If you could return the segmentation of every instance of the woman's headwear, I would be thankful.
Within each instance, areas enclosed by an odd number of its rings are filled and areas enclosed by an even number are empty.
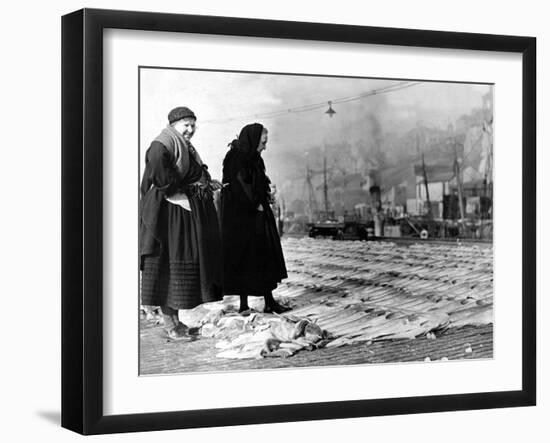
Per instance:
[[[252,187],[256,202],[267,202],[269,191],[269,180],[265,173],[265,167],[263,159],[257,149],[264,129],[263,125],[256,123],[252,123],[243,127],[237,139],[233,140],[230,145],[231,147],[224,160],[223,165],[223,182],[228,183],[236,176],[239,171],[243,172],[245,182],[250,183]]]
[[[262,132],[264,128],[261,124],[257,123],[253,123],[247,125],[243,127],[239,135],[238,140],[238,148],[247,154],[252,154],[256,152],[260,141]]]
[[[227,153],[223,163],[225,171],[235,170],[242,168],[243,166],[249,169],[253,163],[263,162],[257,150],[264,127],[258,123],[254,123],[246,125],[242,128],[238,137],[232,141],[229,145],[231,149]],[[226,175],[224,171],[224,177]]]
[[[230,143],[229,144],[230,149],[223,162],[224,170],[232,170],[235,168],[239,168],[245,165],[250,168],[252,162],[254,163],[262,159],[257,151],[264,126],[258,123],[253,123],[245,126],[241,129],[239,136]]]
[[[169,112],[168,117],[169,123],[171,124],[179,120],[186,118],[192,118],[196,119],[196,117],[193,111],[186,107],[176,107]]]

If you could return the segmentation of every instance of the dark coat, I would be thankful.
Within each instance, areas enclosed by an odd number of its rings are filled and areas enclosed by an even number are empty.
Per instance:
[[[217,216],[209,186],[210,178],[205,165],[201,165],[192,157],[184,175],[178,173],[174,156],[162,143],[154,140],[146,154],[146,164],[141,187],[139,239],[140,257],[140,268],[142,272],[142,304],[167,305],[177,309],[189,309],[201,303],[222,299],[221,241]],[[182,191],[188,195],[191,213],[166,201],[166,197]]]
[[[274,216],[270,206],[269,179],[265,173],[265,165],[257,150],[263,127],[257,123],[243,127],[238,139],[231,142],[231,147],[224,160],[223,175],[223,188],[221,198],[221,205],[224,281],[224,293],[229,294],[252,295],[262,296],[276,288],[277,284],[287,277],[286,267]],[[264,210],[259,210],[259,205]]]

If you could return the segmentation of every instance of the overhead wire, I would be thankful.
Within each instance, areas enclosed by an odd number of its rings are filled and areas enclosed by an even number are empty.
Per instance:
[[[346,103],[357,100],[376,95],[388,93],[397,91],[415,86],[422,82],[413,82],[408,81],[371,90],[355,95],[333,99],[315,103],[309,104],[263,113],[257,113],[232,117],[228,117],[221,119],[213,119],[201,121],[203,123],[221,123],[229,121],[241,120],[253,118],[256,119],[262,119],[273,118],[294,113],[299,113],[317,110],[323,108],[329,104],[337,104]]]

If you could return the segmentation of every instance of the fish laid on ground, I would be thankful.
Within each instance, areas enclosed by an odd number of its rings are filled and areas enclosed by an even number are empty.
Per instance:
[[[298,352],[323,346],[332,347],[361,342],[412,338],[453,327],[485,325],[493,322],[493,248],[474,245],[444,245],[428,243],[401,245],[384,242],[341,242],[286,237],[282,242],[290,276],[273,292],[276,298],[296,308],[282,316],[263,315],[263,300],[258,297],[251,297],[251,307],[257,312],[248,317],[238,316],[239,297],[226,297],[220,302],[208,303],[180,315],[183,322],[191,326],[200,326],[203,336],[218,339],[219,356],[226,358],[288,357]]]
[[[491,324],[493,323],[493,312],[492,305],[481,306],[477,305],[473,307],[453,312],[449,316],[449,323],[450,327],[460,327],[468,325],[475,326],[481,326]]]
[[[231,317],[223,317],[219,319],[216,325],[211,325],[206,328],[209,337],[223,338],[215,344],[222,351],[216,355],[221,358],[240,358],[287,357],[303,349],[314,349],[317,343],[327,338],[328,333],[307,319],[301,319],[291,318],[281,315],[261,314],[260,313],[247,317],[241,317],[240,320],[235,320]],[[216,329],[215,333],[211,329]]]

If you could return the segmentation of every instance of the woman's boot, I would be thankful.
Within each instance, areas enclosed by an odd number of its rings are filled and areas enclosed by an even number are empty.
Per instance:
[[[167,336],[172,340],[191,340],[187,332],[188,328],[184,324],[179,321],[178,311],[170,307],[166,306],[162,306],[161,311],[163,315],[164,322],[164,326]]]
[[[280,314],[291,310],[293,308],[278,303],[273,297],[272,292],[267,293],[269,294],[264,295],[264,299],[265,303],[264,308],[264,313],[273,313]]]

